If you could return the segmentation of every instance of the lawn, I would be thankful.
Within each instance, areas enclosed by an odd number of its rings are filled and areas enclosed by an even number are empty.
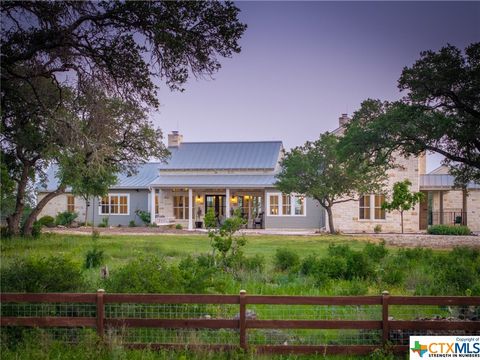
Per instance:
[[[106,264],[111,270],[143,255],[163,255],[169,258],[178,258],[189,254],[194,255],[207,252],[211,250],[209,239],[206,235],[170,235],[148,236],[114,235],[102,235],[98,241],[100,249],[105,251],[106,257]],[[353,249],[361,250],[369,239],[360,237],[356,238],[342,235],[290,236],[261,235],[263,236],[247,236],[247,244],[245,248],[245,255],[261,254],[271,261],[277,248],[288,248],[293,250],[303,257],[314,252],[323,257],[326,253],[329,244],[349,244]],[[42,256],[59,255],[68,256],[77,261],[83,261],[85,252],[92,247],[92,241],[90,236],[84,235],[43,234],[40,239],[28,240],[22,238],[6,239],[1,240],[1,255],[2,263],[6,265],[13,256]]]

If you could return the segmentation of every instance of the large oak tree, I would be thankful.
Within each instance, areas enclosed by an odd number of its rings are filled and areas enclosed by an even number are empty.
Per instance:
[[[68,92],[73,91],[78,99],[89,100],[89,104],[81,104],[92,115],[92,109],[96,109],[95,122],[101,129],[110,129],[112,124],[116,125],[115,132],[117,136],[132,134],[140,141],[134,145],[116,140],[117,149],[129,149],[129,157],[122,159],[121,151],[115,153],[121,167],[148,160],[150,156],[160,155],[161,145],[151,148],[152,140],[141,141],[141,135],[155,136],[156,143],[161,144],[161,132],[145,119],[147,110],[158,107],[156,79],[163,80],[171,89],[182,90],[190,75],[198,77],[213,75],[220,67],[220,57],[229,57],[240,51],[239,40],[246,28],[238,19],[238,9],[230,2],[182,2],[160,1],[138,2],[109,1],[59,2],[54,1],[34,2],[9,1],[1,3],[2,28],[1,76],[2,88],[2,163],[6,164],[9,174],[16,183],[16,209],[7,220],[11,233],[17,233],[25,195],[26,185],[52,161],[75,155],[77,139],[85,144],[99,144],[98,138],[88,138],[94,134],[73,121],[83,110],[71,109]],[[111,161],[108,155],[96,148],[92,153],[83,147],[82,159],[89,162],[102,157]],[[122,119],[122,114],[116,113],[108,104],[116,103],[121,111],[137,111],[138,118],[128,113],[129,120]],[[106,103],[88,96],[93,83],[100,91],[97,95],[106,99]],[[63,191],[68,182],[64,180],[53,196]],[[113,117],[107,121],[102,116],[106,114]]]
[[[348,126],[345,136],[341,141],[345,157],[357,157],[379,163],[386,162],[393,164],[395,154],[399,153],[407,156],[420,154],[426,151],[438,153],[445,157],[444,164],[448,166],[456,177],[457,183],[463,185],[472,180],[480,183],[480,43],[473,43],[463,52],[450,44],[437,52],[429,51],[422,52],[420,59],[415,62],[413,66],[404,68],[398,83],[400,90],[406,91],[406,95],[401,101],[385,102],[370,99],[363,102],[358,114]]]

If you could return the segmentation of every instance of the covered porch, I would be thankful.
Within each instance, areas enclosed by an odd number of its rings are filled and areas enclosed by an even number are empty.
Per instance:
[[[245,228],[250,229],[260,229],[264,228],[264,219],[265,209],[264,205],[265,193],[264,189],[198,188],[157,188],[153,187],[151,190],[151,222],[160,225],[169,225],[180,224],[189,230],[205,228],[204,219],[205,215],[211,208],[215,215],[218,225],[223,224],[224,220],[230,217],[238,210],[246,222]]]
[[[235,211],[239,211],[246,221],[246,229],[265,228],[265,190],[273,186],[275,179],[273,175],[215,174],[179,174],[171,173],[160,175],[151,185],[151,194],[149,204],[151,215],[151,222],[160,225],[179,224],[190,230],[204,228],[204,217],[208,210],[213,209],[218,224],[222,224],[224,220],[232,216]]]

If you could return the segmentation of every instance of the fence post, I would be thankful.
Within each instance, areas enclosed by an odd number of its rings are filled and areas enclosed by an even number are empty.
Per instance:
[[[382,345],[386,345],[389,340],[389,308],[388,310],[389,302],[389,292],[387,291],[383,291],[382,294]]]
[[[246,290],[240,290],[239,305],[240,303],[239,322],[240,342],[240,346],[243,350],[247,351],[247,346],[246,325]]]
[[[98,289],[97,291],[96,304],[96,325],[97,333],[102,339],[104,335],[104,315],[105,311],[104,304],[104,298],[105,290],[103,289]]]

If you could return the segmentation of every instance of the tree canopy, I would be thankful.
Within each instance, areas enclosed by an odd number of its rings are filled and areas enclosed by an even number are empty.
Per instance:
[[[378,163],[393,162],[394,153],[398,152],[407,156],[420,154],[427,151],[434,152],[445,156],[444,164],[448,166],[460,185],[472,180],[480,182],[480,43],[474,43],[467,47],[464,52],[451,45],[447,45],[437,52],[429,51],[422,52],[420,59],[415,62],[413,66],[404,68],[398,82],[399,90],[408,92],[401,101],[392,102],[370,99],[364,101],[349,125],[342,143],[344,155],[348,157],[354,156]]]
[[[90,190],[98,191],[112,181],[109,171],[135,172],[135,166],[153,157],[164,159],[166,155],[161,131],[148,120],[148,112],[158,107],[157,90],[160,79],[172,90],[182,90],[190,76],[200,77],[210,76],[220,69],[220,58],[229,57],[241,50],[238,42],[247,27],[238,20],[239,10],[230,2],[183,2],[161,1],[137,2],[105,1],[59,2],[55,1],[29,2],[10,1],[1,3],[2,28],[1,79],[2,122],[1,126],[2,166],[15,182],[16,194],[15,211],[8,217],[9,231],[17,234],[28,182],[36,180],[35,175],[42,175],[47,165],[55,161],[59,165],[60,187],[49,196],[61,194],[67,185],[81,194],[86,190],[84,181],[88,182]],[[29,225],[45,202],[40,202],[25,224],[27,234]],[[91,177],[96,174],[104,174],[95,179]]]
[[[326,133],[321,135],[319,139],[313,142],[306,142],[303,146],[297,147],[286,153],[281,162],[281,170],[277,177],[277,186],[283,193],[299,193],[314,198],[325,208],[328,214],[330,232],[334,234],[335,230],[332,213],[332,208],[334,204],[358,199],[358,194],[375,192],[381,189],[386,176],[383,166],[370,166],[365,162],[353,161],[339,156],[339,139],[335,134]]]

